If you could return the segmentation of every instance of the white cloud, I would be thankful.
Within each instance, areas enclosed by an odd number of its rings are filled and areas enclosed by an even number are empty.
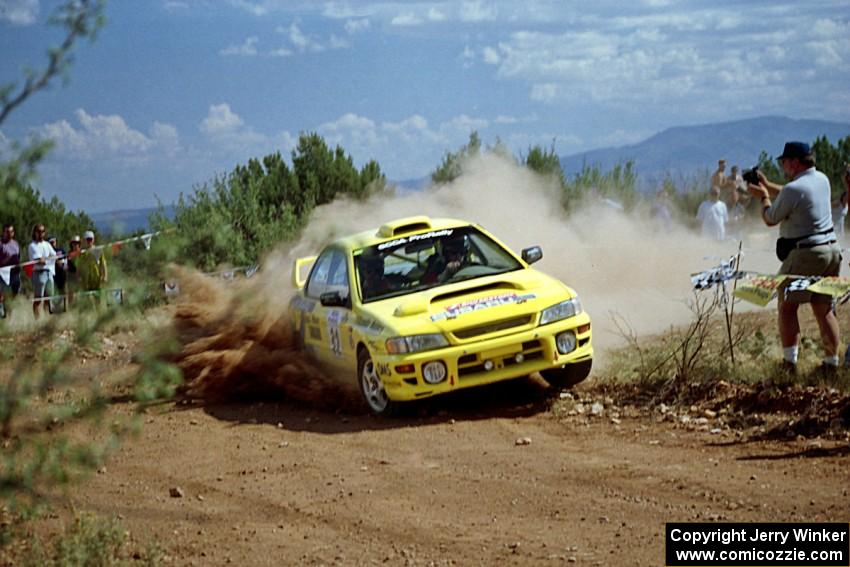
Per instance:
[[[327,2],[323,4],[322,15],[325,17],[333,19],[356,19],[363,16],[363,11],[354,8],[347,2]]]
[[[322,52],[328,49],[339,49],[350,48],[350,43],[345,39],[331,34],[326,44],[310,36],[302,31],[298,23],[294,22],[288,27],[279,26],[276,30],[278,33],[286,35],[295,50],[302,53],[307,52]]]
[[[482,51],[482,56],[485,63],[492,65],[498,65],[501,60],[501,58],[497,50],[491,47],[485,47]]]
[[[169,0],[164,3],[164,9],[170,12],[175,12],[183,10],[188,10],[189,6],[188,2],[180,0]]]
[[[531,100],[547,103],[554,101],[558,94],[558,86],[551,83],[547,83],[543,84],[533,84],[530,95]]]
[[[410,177],[425,174],[426,169],[438,163],[443,154],[466,143],[472,130],[481,131],[490,126],[487,120],[462,114],[432,127],[422,115],[414,114],[397,122],[381,122],[353,113],[346,113],[335,120],[322,124],[315,129],[329,144],[342,146],[359,164],[375,158],[390,176],[399,175]]]
[[[243,119],[233,112],[228,103],[222,103],[217,105],[211,105],[209,109],[207,117],[203,119],[199,127],[201,132],[210,135],[235,132],[244,125]]]
[[[150,129],[150,136],[155,145],[162,148],[165,153],[170,156],[176,155],[180,147],[179,135],[176,126],[156,121]]]
[[[279,48],[269,52],[269,56],[274,57],[288,57],[293,55],[292,51],[284,47]]]
[[[77,159],[89,159],[120,158],[127,162],[143,162],[154,153],[173,154],[180,149],[179,134],[173,125],[158,122],[154,122],[147,135],[130,127],[120,115],[90,115],[83,109],[77,109],[74,114],[80,126],[76,127],[67,120],[60,120],[34,129],[35,135],[53,140],[56,145],[56,152],[62,156]]]
[[[40,9],[39,4],[39,0],[0,0],[0,21],[7,21],[13,25],[22,26],[31,25],[37,22]]]
[[[427,13],[427,19],[432,22],[441,22],[447,20],[447,16],[437,7],[430,7]]]
[[[207,116],[199,123],[199,130],[224,158],[235,163],[243,161],[249,157],[264,155],[274,150],[274,139],[256,131],[245,123],[243,119],[233,111],[228,103],[224,102],[209,107]]]
[[[293,22],[288,29],[288,37],[292,44],[297,48],[302,51],[312,48],[315,45],[311,39],[302,32],[297,24]]]
[[[262,2],[258,3],[245,0],[229,0],[232,5],[242,9],[255,16],[264,16],[268,14],[270,10],[266,4]]]
[[[220,51],[219,54],[223,56],[254,56],[258,55],[257,45],[259,40],[257,36],[252,36],[245,39],[243,43],[239,45],[232,45]]]
[[[488,121],[484,119],[470,117],[464,114],[462,114],[448,121],[444,122],[440,125],[439,130],[442,134],[448,138],[453,138],[459,135],[467,136],[473,131],[480,131],[488,127]]]
[[[459,14],[461,21],[471,23],[496,20],[498,16],[498,7],[490,3],[486,3],[479,0],[471,2],[463,2],[460,7]]]
[[[350,19],[345,22],[344,27],[345,31],[350,34],[355,34],[366,30],[370,28],[370,20],[367,18],[363,18],[361,19]]]
[[[475,53],[473,49],[469,46],[465,46],[463,51],[460,56],[461,62],[464,68],[470,68],[474,63],[475,57]]]
[[[329,39],[329,47],[332,49],[346,49],[352,46],[349,41],[344,38],[332,34]]]
[[[407,13],[400,14],[394,17],[390,22],[391,25],[396,26],[402,26],[407,27],[420,25],[424,23],[423,19],[411,12],[405,12]]]

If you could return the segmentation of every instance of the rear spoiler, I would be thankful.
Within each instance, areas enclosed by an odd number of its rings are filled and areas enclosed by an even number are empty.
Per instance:
[[[296,259],[293,264],[292,281],[293,286],[297,289],[301,289],[306,282],[307,276],[305,275],[302,279],[302,271],[305,266],[311,266],[317,258],[317,256],[312,256]]]

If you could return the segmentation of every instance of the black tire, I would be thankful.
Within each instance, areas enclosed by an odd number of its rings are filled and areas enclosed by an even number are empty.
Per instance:
[[[368,351],[364,348],[358,352],[357,379],[360,392],[370,412],[375,415],[380,416],[385,416],[396,415],[399,411],[401,403],[392,401],[388,398]]]
[[[541,376],[553,387],[560,389],[568,389],[578,384],[586,379],[590,373],[592,365],[592,359],[566,365],[562,367],[550,369],[540,371]]]

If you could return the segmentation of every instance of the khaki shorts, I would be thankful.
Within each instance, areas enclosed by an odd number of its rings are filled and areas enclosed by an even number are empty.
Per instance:
[[[782,263],[779,273],[803,276],[838,276],[842,258],[840,245],[836,243],[830,243],[808,248],[795,248]],[[829,303],[834,299],[830,296],[806,291],[790,293],[787,300],[797,303],[813,302],[818,303]],[[784,290],[787,280],[780,288],[780,298],[784,298]]]

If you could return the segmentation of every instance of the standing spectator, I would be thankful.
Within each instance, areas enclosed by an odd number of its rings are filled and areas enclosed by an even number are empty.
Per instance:
[[[54,286],[56,295],[65,295],[66,293],[67,268],[66,261],[66,251],[58,245],[57,237],[51,236],[47,238],[47,240],[53,248],[57,256],[54,269],[53,278]]]
[[[49,296],[51,292],[51,274],[55,259],[55,252],[50,244],[44,239],[45,229],[44,224],[38,224],[33,227],[32,240],[28,249],[30,261],[35,261],[32,273],[32,282],[34,295],[33,312],[35,318],[39,318],[39,307],[43,302],[48,310],[49,306],[46,301],[39,301],[39,299]]]
[[[56,292],[59,294],[64,294],[66,279],[66,259],[65,261],[66,250],[58,245],[57,237],[51,236],[47,238],[47,242],[52,246],[56,254],[56,258],[53,275],[53,280]]]
[[[742,193],[746,194],[746,184],[743,179],[742,175],[738,166],[732,166],[730,174],[727,179],[726,189],[727,189],[729,193],[726,201],[730,212],[740,201]]]
[[[713,173],[711,177],[710,185],[713,189],[715,187],[721,190],[728,186],[728,179],[725,173],[726,163],[726,159],[720,159],[718,162],[718,166],[717,170]]]
[[[702,233],[703,236],[717,241],[721,241],[725,239],[725,234],[726,224],[729,218],[728,210],[725,203],[720,200],[720,188],[713,186],[710,190],[709,198],[704,201],[699,207],[696,217],[697,220],[701,221]]]
[[[12,298],[16,297],[20,288],[20,269],[17,264],[20,264],[20,248],[18,243],[15,239],[15,229],[13,224],[4,224],[3,229],[2,240],[0,240],[0,268],[13,266],[8,272],[4,271],[0,278],[0,304],[2,304],[3,316],[6,317],[6,308],[5,304],[6,294],[11,290]]]
[[[727,211],[731,211],[737,203],[739,195],[735,190],[734,177],[725,174],[726,164],[725,158],[718,161],[718,169],[712,174],[710,186],[712,188],[716,187],[719,191],[721,200],[727,205]],[[737,166],[732,168],[734,175]]]
[[[670,200],[669,195],[666,189],[661,189],[656,193],[656,197],[651,207],[650,215],[657,230],[659,229],[666,233],[672,232],[672,216],[670,206]]]
[[[748,189],[753,197],[760,199],[762,207],[762,218],[767,226],[780,225],[780,235],[788,243],[790,251],[784,259],[777,249],[781,260],[780,274],[824,276],[839,276],[842,248],[837,244],[832,222],[830,203],[831,188],[827,177],[815,169],[815,159],[808,144],[801,142],[787,142],[778,160],[787,178],[792,180],[783,187],[767,180],[763,173],[759,171],[759,185],[749,184]],[[796,372],[800,337],[798,309],[800,303],[809,302],[819,327],[825,353],[821,373],[834,376],[838,365],[839,324],[832,307],[832,300],[830,296],[808,292],[793,292],[786,297],[784,283],[779,292],[779,332],[784,352],[783,368],[790,372]],[[771,201],[770,195],[775,195],[775,202]]]
[[[746,192],[746,185],[740,172],[739,166],[735,165],[736,166],[732,166],[731,171],[729,178],[729,183],[736,191]]]
[[[106,256],[104,248],[95,246],[95,236],[92,230],[87,230],[83,235],[85,246],[77,264],[81,286],[84,291],[99,291],[108,280]]]
[[[79,272],[77,265],[80,256],[81,246],[81,240],[79,235],[75,235],[70,239],[68,256],[66,260],[66,272],[67,276],[66,280],[67,300],[67,304],[69,309],[74,299],[74,293],[79,287]]]

